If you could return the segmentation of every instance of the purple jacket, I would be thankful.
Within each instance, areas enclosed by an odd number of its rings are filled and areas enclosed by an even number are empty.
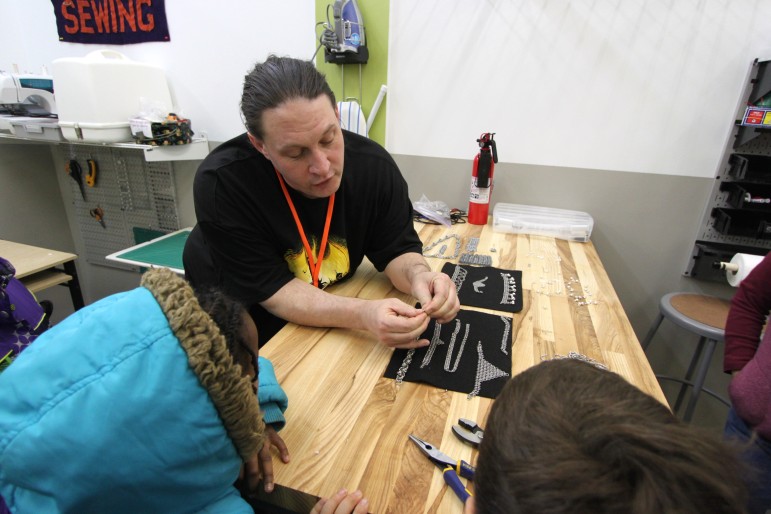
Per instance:
[[[15,269],[9,261],[0,256],[0,359],[10,355],[14,358],[38,336],[44,328],[40,325],[44,319],[44,310],[30,291],[15,276]]]

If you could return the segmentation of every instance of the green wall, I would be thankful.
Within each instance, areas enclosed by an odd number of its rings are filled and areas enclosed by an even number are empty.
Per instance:
[[[320,49],[316,56],[316,63],[319,70],[324,73],[338,100],[343,101],[343,75],[345,79],[344,96],[359,99],[359,72],[361,68],[361,102],[365,116],[368,117],[382,85],[387,84],[389,23],[390,0],[356,0],[363,18],[366,42],[369,52],[368,63],[361,65],[355,64],[341,65],[324,62],[324,48]],[[368,137],[385,146],[385,123],[388,94],[386,94]],[[335,0],[316,0],[316,22],[327,21],[327,6],[333,4]],[[322,30],[322,26],[316,26],[316,46]],[[332,22],[332,10],[330,6],[329,15]]]

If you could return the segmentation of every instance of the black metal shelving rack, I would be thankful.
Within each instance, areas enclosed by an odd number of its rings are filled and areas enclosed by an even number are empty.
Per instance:
[[[684,274],[695,279],[725,282],[725,273],[714,266],[715,262],[728,261],[737,253],[764,255],[771,251],[771,126],[747,126],[740,124],[747,106],[756,105],[764,98],[771,98],[771,60],[762,60],[755,59],[750,68],[743,95],[740,100],[731,134],[717,171],[716,178],[689,261]]]

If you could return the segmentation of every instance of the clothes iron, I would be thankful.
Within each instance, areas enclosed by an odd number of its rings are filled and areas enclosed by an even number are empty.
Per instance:
[[[325,48],[325,61],[337,64],[363,64],[368,62],[368,52],[363,19],[356,0],[336,0],[332,6],[334,23],[329,19],[329,5],[327,12],[327,23],[323,25],[325,29],[320,42]]]

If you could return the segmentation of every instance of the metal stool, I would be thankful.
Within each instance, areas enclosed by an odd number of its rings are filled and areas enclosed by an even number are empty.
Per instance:
[[[724,329],[730,306],[729,301],[707,295],[688,293],[669,293],[661,298],[659,306],[660,312],[642,343],[642,349],[646,350],[664,318],[668,319],[676,325],[700,336],[698,344],[693,355],[684,379],[655,375],[659,379],[676,381],[681,384],[674,410],[675,414],[679,411],[688,386],[692,387],[691,395],[683,418],[685,422],[690,422],[697,402],[702,391],[712,396],[728,406],[729,402],[720,396],[703,387],[717,343],[724,341]]]

